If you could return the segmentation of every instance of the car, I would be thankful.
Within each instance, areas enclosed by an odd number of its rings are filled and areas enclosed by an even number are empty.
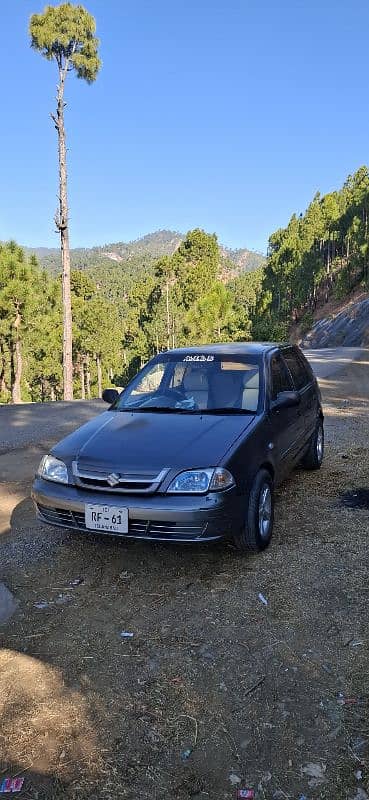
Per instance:
[[[94,531],[111,535],[161,541],[203,543],[229,538],[242,552],[264,550],[272,539],[275,490],[298,464],[310,469],[320,469],[324,451],[323,413],[319,386],[308,362],[298,346],[269,343],[235,343],[173,349],[156,354],[121,392],[107,388],[102,395],[110,407],[58,443],[42,460],[34,482],[32,495],[39,519],[48,524],[88,532]]]

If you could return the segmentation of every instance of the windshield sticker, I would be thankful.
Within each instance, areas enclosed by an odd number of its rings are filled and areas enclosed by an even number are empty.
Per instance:
[[[214,355],[195,354],[197,355],[188,355],[182,360],[185,362],[213,362],[214,360]]]

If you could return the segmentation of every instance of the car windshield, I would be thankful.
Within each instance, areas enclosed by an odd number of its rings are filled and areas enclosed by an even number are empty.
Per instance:
[[[218,413],[225,414],[256,413],[259,405],[259,393],[260,373],[258,361],[246,356],[233,355],[185,354],[164,353],[157,356],[144,367],[122,393],[114,406],[114,410],[147,411],[167,413]]]

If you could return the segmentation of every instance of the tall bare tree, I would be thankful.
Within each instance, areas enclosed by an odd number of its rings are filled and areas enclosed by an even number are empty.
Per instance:
[[[99,42],[95,35],[96,25],[94,17],[82,6],[65,3],[58,6],[47,6],[42,14],[32,14],[29,28],[32,47],[40,52],[46,59],[56,61],[59,77],[56,114],[51,114],[58,136],[59,170],[59,206],[55,216],[56,225],[60,233],[62,269],[63,305],[63,368],[64,400],[73,399],[72,323],[70,273],[69,227],[68,208],[66,146],[64,115],[65,104],[64,99],[65,84],[68,72],[74,71],[77,77],[91,83],[95,80],[101,64],[98,54]]]

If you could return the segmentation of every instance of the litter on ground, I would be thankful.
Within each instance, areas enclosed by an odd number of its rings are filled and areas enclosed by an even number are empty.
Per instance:
[[[259,593],[258,595],[258,599],[266,606],[268,605],[268,601],[267,600],[262,593]]]
[[[13,778],[9,777],[5,777],[2,781],[0,785],[0,793],[16,793],[21,791],[23,787],[24,781],[24,777],[17,777]]]

